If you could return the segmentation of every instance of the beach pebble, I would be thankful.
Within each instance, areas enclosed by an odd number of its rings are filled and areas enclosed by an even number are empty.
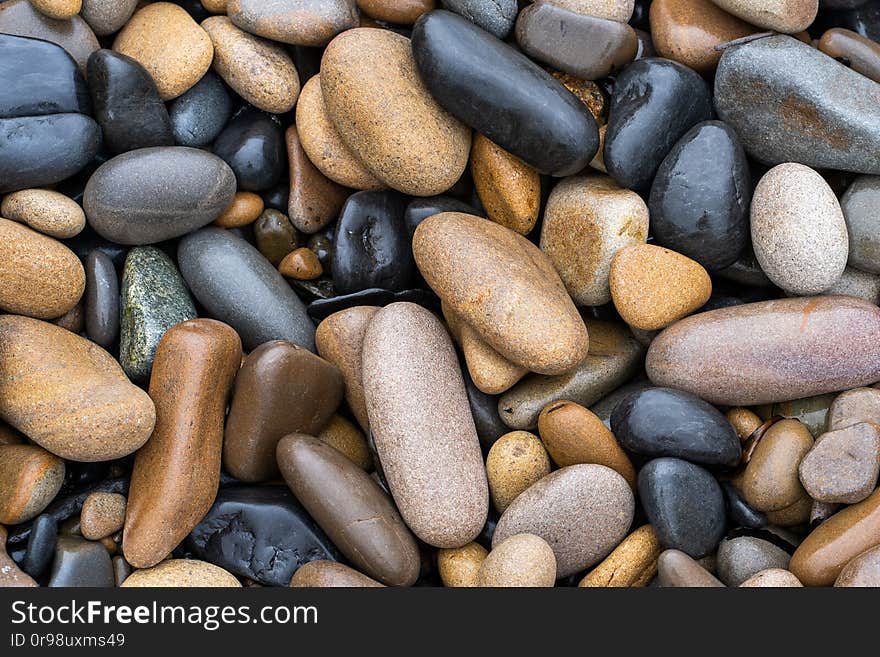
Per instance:
[[[518,5],[517,0],[440,0],[443,7],[464,17],[500,39],[504,39],[512,30],[518,14]]]
[[[612,551],[610,555],[584,577],[579,584],[580,587],[643,587],[648,585],[657,573],[658,561],[662,548],[658,537],[652,526],[648,524],[640,527],[630,534]]]
[[[65,462],[37,445],[0,445],[0,523],[7,525],[14,525],[30,520],[40,514],[56,496],[64,482],[65,470]]]
[[[208,562],[192,559],[170,559],[150,568],[135,570],[124,581],[121,586],[126,588],[139,587],[155,588],[160,587],[182,588],[199,587],[241,587],[240,583],[233,575],[222,568]]]
[[[860,176],[849,187],[841,199],[841,207],[845,218],[849,239],[849,264],[866,272],[880,274],[880,245],[878,211],[880,207],[880,176]]]
[[[98,250],[91,251],[85,260],[86,282],[85,307],[85,325],[86,333],[90,339],[105,349],[111,350],[119,334],[120,310],[119,281],[115,267],[109,256]]]
[[[635,0],[547,0],[552,4],[588,16],[594,16],[622,22],[628,22],[633,15]]]
[[[27,0],[10,0],[0,4],[0,33],[32,38],[50,42],[58,45],[65,49],[76,62],[80,70],[85,73],[86,63],[91,53],[99,49],[98,40],[86,21],[75,15],[63,21],[50,18],[40,12]]]
[[[491,498],[495,509],[502,514],[517,496],[542,478],[550,473],[550,463],[547,452],[538,437],[528,432],[516,431],[503,435],[494,443],[489,451],[486,462],[486,468]]]
[[[556,559],[552,548],[541,538],[532,534],[524,533],[510,536],[493,547],[481,566],[477,576],[477,587],[554,587],[556,576]]]
[[[872,423],[880,425],[880,390],[873,388],[856,388],[837,395],[829,407],[826,418],[827,430],[833,431],[864,422]]]
[[[739,586],[748,579],[759,573],[768,569],[787,569],[790,559],[790,554],[773,543],[757,538],[746,536],[723,540],[719,545],[716,559],[718,578],[728,586]]]
[[[181,146],[199,147],[209,145],[219,134],[233,112],[232,100],[225,84],[217,74],[210,70],[193,86],[168,104],[168,110],[176,143]]]
[[[536,171],[480,134],[474,136],[470,157],[470,170],[478,196],[490,219],[525,236],[533,229],[538,218],[541,200],[540,176]]]
[[[107,549],[100,543],[86,540],[77,536],[62,536],[58,540],[48,582],[48,587],[63,587],[104,588],[115,586],[115,579],[111,560]]]
[[[458,548],[443,548],[438,551],[437,559],[438,571],[444,586],[449,587],[478,587],[478,576],[480,569],[488,554],[487,550],[478,543],[472,542]]]
[[[324,46],[337,34],[357,26],[358,22],[354,0],[228,0],[226,11],[231,21],[238,27],[253,34],[275,41],[301,46]]]
[[[81,9],[80,14],[97,36],[105,36],[115,33],[125,25],[134,12],[138,4],[138,0],[81,0]]]
[[[290,587],[297,588],[324,588],[333,587],[348,588],[371,587],[382,587],[382,584],[346,565],[332,561],[322,560],[316,560],[305,564],[295,572],[290,582]]]
[[[812,24],[817,15],[819,0],[785,0],[770,3],[760,0],[711,0],[720,8],[754,25],[783,33],[793,33],[802,31]]]
[[[252,192],[241,191],[235,193],[232,201],[218,218],[213,221],[214,225],[224,228],[240,228],[252,224],[262,213],[264,209],[264,202],[260,196]]]
[[[701,564],[680,550],[668,549],[661,553],[658,559],[658,580],[661,587],[677,587],[700,588],[724,587],[723,583],[706,570]]]
[[[875,489],[880,471],[880,424],[862,422],[844,428],[830,431],[819,436],[811,449],[803,458],[799,467],[800,480],[810,497],[819,502],[852,504],[865,499]]]
[[[778,568],[771,568],[761,571],[753,575],[741,583],[738,587],[745,588],[792,588],[803,587],[803,585],[789,570]]]
[[[83,537],[92,540],[98,540],[114,534],[123,528],[126,510],[126,497],[116,493],[97,492],[89,495],[84,501],[80,517],[80,526]]]
[[[866,551],[849,562],[834,582],[834,587],[880,587],[880,544],[878,546]]]
[[[436,0],[357,0],[358,7],[367,15],[379,21],[384,21],[401,25],[411,25],[423,14],[433,9],[437,4]]]
[[[85,214],[78,204],[67,196],[54,191],[42,189],[30,189],[14,192],[3,197],[0,207],[0,217],[26,224],[34,230],[57,239],[71,238],[81,232],[86,222]]]
[[[766,430],[752,453],[745,470],[740,488],[747,503],[756,510],[765,512],[779,511],[796,503],[806,495],[798,475],[798,468],[803,458],[813,447],[813,438],[808,429],[799,421],[792,419],[782,419]]]
[[[348,190],[325,177],[321,172],[309,159],[302,145],[296,126],[292,124],[285,133],[285,139],[289,172],[289,185],[290,191],[287,211],[290,221],[298,230],[307,234],[313,234],[321,230],[337,217],[348,195]]]
[[[80,12],[82,5],[81,0],[31,0],[31,4],[44,15],[57,20],[63,20],[71,18]]]
[[[373,466],[373,459],[366,439],[357,426],[341,415],[335,414],[331,419],[317,435],[319,439],[342,453],[351,461],[366,471],[370,471]]]

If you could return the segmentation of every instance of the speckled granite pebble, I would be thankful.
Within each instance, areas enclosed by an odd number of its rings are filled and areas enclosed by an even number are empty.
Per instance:
[[[483,562],[477,576],[477,587],[554,587],[556,576],[556,559],[552,548],[540,537],[527,533],[523,533],[510,536],[494,546]]]

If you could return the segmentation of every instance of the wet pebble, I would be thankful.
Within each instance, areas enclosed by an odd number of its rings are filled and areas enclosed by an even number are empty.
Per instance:
[[[181,146],[199,147],[208,145],[219,135],[232,113],[232,100],[225,85],[216,73],[208,71],[193,87],[169,103],[168,110],[173,134],[177,144]]]
[[[234,173],[239,191],[260,191],[273,187],[282,177],[286,162],[282,128],[277,118],[253,109],[245,109],[234,117],[217,137],[213,145],[213,153],[228,164]]]

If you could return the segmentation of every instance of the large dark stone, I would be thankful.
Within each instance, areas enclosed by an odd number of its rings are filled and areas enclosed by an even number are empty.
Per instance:
[[[232,101],[225,85],[219,76],[210,69],[197,84],[169,104],[168,108],[174,136],[178,145],[194,147],[205,146],[213,142],[223,129],[232,114]]]
[[[279,181],[287,165],[283,131],[279,120],[275,117],[253,108],[246,108],[235,116],[218,136],[213,147],[213,153],[229,164],[236,176],[239,190],[259,191],[271,188]]]

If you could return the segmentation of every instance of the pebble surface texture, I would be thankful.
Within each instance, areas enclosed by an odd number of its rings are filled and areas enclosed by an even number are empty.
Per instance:
[[[614,550],[610,555],[584,577],[579,584],[580,587],[645,587],[652,581],[657,573],[659,555],[663,551],[656,532],[651,525],[643,525],[627,536]]]
[[[532,534],[523,533],[510,536],[492,549],[483,562],[478,573],[476,585],[480,587],[554,587],[556,576],[556,559],[552,548],[541,538]]]
[[[198,587],[241,587],[240,583],[232,574],[217,566],[207,562],[191,559],[170,559],[152,567],[138,570],[127,577],[121,586],[129,588],[138,587],[146,587],[150,588],[161,587],[183,588]]]
[[[231,21],[241,29],[268,39],[300,46],[324,47],[337,33],[356,27],[358,23],[354,0],[229,0],[226,9]]]

